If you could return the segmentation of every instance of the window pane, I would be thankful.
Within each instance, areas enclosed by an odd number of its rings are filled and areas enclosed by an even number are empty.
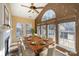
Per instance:
[[[16,37],[18,38],[23,36],[27,36],[28,34],[32,35],[32,26],[33,25],[29,24],[17,23],[16,28]]]
[[[21,23],[17,23],[16,28],[16,37],[18,38],[22,36],[23,35],[22,24]]]
[[[39,25],[38,27],[37,25],[37,34],[40,35],[40,30],[41,30]]]
[[[52,38],[54,41],[55,39],[56,32],[55,34],[56,30],[55,32],[56,28],[55,25],[50,24],[50,25],[47,26],[48,32],[48,38]]]
[[[26,24],[26,35],[30,34],[31,36],[32,34],[32,24]]]
[[[41,36],[42,38],[46,38],[46,25],[42,25],[41,28]]]
[[[55,12],[53,10],[49,10],[45,12],[42,18],[42,21],[48,20],[54,18],[56,18]]]
[[[75,44],[76,36],[75,38],[76,34],[76,32],[75,25],[76,27],[75,22],[65,22],[67,23],[62,23],[58,25],[59,29],[58,28],[59,34],[59,45],[64,48],[70,51],[76,52],[74,51],[76,51],[75,48]]]

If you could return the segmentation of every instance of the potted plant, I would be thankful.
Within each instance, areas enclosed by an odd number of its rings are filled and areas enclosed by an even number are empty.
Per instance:
[[[36,35],[35,34],[35,31],[32,27],[32,36]]]
[[[42,38],[45,39],[47,37],[44,35],[42,35]]]

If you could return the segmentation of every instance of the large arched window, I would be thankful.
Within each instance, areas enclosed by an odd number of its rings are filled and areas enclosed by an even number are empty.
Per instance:
[[[48,20],[54,18],[56,18],[56,15],[54,11],[50,9],[51,10],[46,11],[43,16],[42,19],[42,21]]]

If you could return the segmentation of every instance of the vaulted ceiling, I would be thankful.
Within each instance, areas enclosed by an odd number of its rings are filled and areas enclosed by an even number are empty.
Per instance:
[[[50,9],[54,11],[56,15],[56,19],[57,17],[58,19],[63,17],[71,15],[72,16],[73,14],[73,16],[78,14],[79,16],[79,4],[71,3],[72,4],[68,3],[48,3],[42,11],[38,16],[36,19],[36,20],[39,19],[39,20],[43,18],[42,17],[46,11],[50,10]],[[38,22],[39,22],[39,21],[38,20]]]
[[[23,5],[30,7],[31,5],[31,3],[24,3],[26,4],[22,3],[12,3],[10,4],[11,8],[11,11],[13,16],[17,16],[27,18],[35,19],[40,13],[43,9],[36,9],[40,12],[38,13],[34,12],[36,11],[31,12],[27,12],[31,9],[24,7],[20,6]],[[37,7],[42,7],[40,6],[44,7],[48,4],[46,3],[35,3],[33,4]]]

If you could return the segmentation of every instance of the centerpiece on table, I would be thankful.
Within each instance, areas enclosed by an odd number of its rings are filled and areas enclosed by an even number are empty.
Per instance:
[[[36,45],[37,44],[36,41],[32,41],[31,44],[32,45]]]
[[[46,42],[40,42],[40,45],[46,45]]]

